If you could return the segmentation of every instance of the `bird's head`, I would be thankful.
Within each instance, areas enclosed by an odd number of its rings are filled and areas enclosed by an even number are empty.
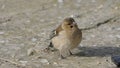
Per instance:
[[[73,29],[78,28],[77,24],[73,18],[65,18],[62,24],[63,31],[64,30],[75,30]]]

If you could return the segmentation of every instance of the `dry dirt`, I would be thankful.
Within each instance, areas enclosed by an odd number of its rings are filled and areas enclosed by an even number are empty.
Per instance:
[[[120,0],[0,0],[0,68],[115,68],[115,65],[111,62],[111,58],[109,58],[113,55],[120,55]],[[49,39],[49,35],[52,30],[58,26],[63,19],[70,16],[74,17],[78,24],[79,28],[83,29],[83,39],[79,47],[73,50],[74,55],[69,57],[66,59],[61,60],[58,55],[58,51],[54,52],[51,52],[47,53],[42,50],[48,46],[50,41]]]

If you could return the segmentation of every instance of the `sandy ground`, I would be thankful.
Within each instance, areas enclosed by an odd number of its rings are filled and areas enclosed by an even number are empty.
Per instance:
[[[0,0],[0,68],[115,68],[115,65],[111,62],[111,58],[109,58],[113,55],[120,55],[120,0]],[[82,32],[83,32],[83,39],[79,47],[73,50],[74,55],[67,58],[68,59],[60,60],[58,55],[58,51],[54,52],[51,52],[47,53],[42,50],[47,47],[49,44],[50,40],[47,39],[49,39],[49,35],[52,30],[58,26],[63,19],[70,16],[74,17],[78,24],[79,28],[84,29]]]

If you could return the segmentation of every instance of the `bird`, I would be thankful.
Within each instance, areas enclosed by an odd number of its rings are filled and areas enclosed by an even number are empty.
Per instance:
[[[115,55],[117,56],[112,56],[111,59],[114,64],[118,67],[120,67],[120,55]]]
[[[52,47],[58,50],[59,50],[60,56],[62,59],[66,58],[68,56],[72,55],[72,54],[71,50],[77,47],[80,43],[82,39],[82,34],[81,29],[79,29],[77,24],[73,18],[69,17],[67,18],[65,18],[61,24],[54,30],[53,31],[52,35],[53,34],[51,37],[51,41],[49,47],[48,45],[48,50],[51,46]]]

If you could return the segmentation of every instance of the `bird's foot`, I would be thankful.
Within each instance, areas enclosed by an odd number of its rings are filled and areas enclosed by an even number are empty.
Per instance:
[[[67,58],[61,55],[60,58],[61,59],[65,59]]]

